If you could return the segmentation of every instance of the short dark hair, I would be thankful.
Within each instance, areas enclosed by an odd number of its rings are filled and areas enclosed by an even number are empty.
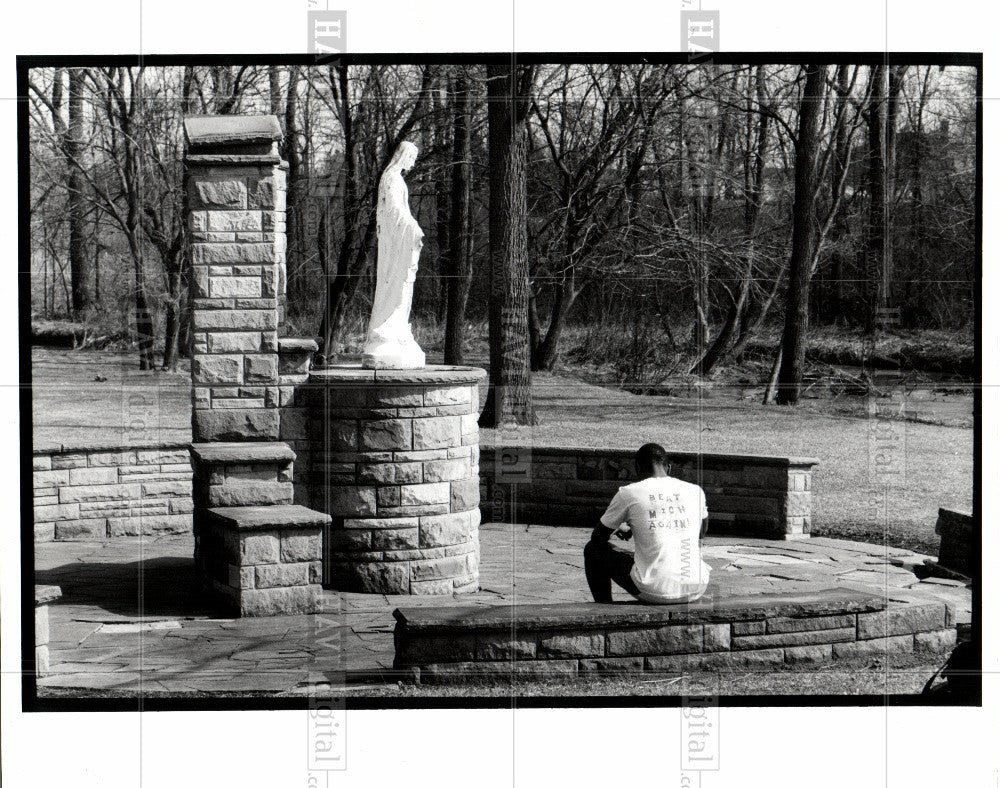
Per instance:
[[[635,458],[637,469],[640,474],[651,474],[655,466],[659,465],[667,467],[669,463],[669,458],[664,448],[658,444],[654,443],[647,443],[640,447],[636,453]]]

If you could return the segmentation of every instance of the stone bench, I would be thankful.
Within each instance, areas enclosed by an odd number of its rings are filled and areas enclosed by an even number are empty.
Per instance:
[[[971,515],[941,508],[938,515],[935,531],[941,538],[937,562],[929,561],[928,566],[934,574],[967,579],[978,576],[979,564],[976,548],[974,519]]]
[[[639,672],[670,673],[693,670],[770,669],[780,665],[813,664],[838,659],[950,649],[956,643],[954,612],[945,602],[890,602],[869,593],[838,588],[799,594],[760,595],[703,600],[687,605],[655,606],[629,602],[613,604],[573,603],[480,607],[416,607],[395,609],[395,668],[409,671],[412,679],[424,683],[462,682],[472,679],[567,678]]]

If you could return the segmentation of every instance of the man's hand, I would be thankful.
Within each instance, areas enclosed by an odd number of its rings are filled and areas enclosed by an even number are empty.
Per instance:
[[[618,538],[624,541],[627,541],[631,539],[633,535],[631,528],[627,525],[623,525],[614,533]]]

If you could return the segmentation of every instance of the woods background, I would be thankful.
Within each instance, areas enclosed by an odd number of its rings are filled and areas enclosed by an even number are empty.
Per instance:
[[[433,65],[329,65],[37,68],[28,74],[32,320],[84,323],[89,337],[135,347],[142,369],[175,368],[187,345],[186,233],[183,224],[183,117],[190,114],[274,113],[285,131],[281,154],[288,163],[288,332],[319,338],[324,355],[357,350],[370,311],[376,249],[375,204],[378,177],[399,141],[409,139],[421,152],[408,178],[412,211],[426,234],[412,307],[417,336],[446,363],[480,362],[487,333],[492,377],[513,399],[496,406],[519,421],[531,421],[530,371],[552,370],[559,362],[603,367],[619,385],[653,386],[673,375],[715,376],[757,353],[766,363],[765,400],[791,404],[800,396],[809,337],[829,326],[840,336],[869,335],[878,329],[947,343],[948,337],[971,338],[976,270],[976,70],[971,67],[927,65],[558,64],[531,66]]]

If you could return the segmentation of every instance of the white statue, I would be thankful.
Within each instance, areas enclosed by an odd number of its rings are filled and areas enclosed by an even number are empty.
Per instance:
[[[409,321],[414,283],[424,234],[409,210],[408,188],[401,174],[413,166],[418,150],[414,144],[403,141],[380,178],[377,214],[378,251],[376,287],[372,311],[363,351],[362,366],[371,369],[406,369],[424,367],[425,355],[413,337]]]

